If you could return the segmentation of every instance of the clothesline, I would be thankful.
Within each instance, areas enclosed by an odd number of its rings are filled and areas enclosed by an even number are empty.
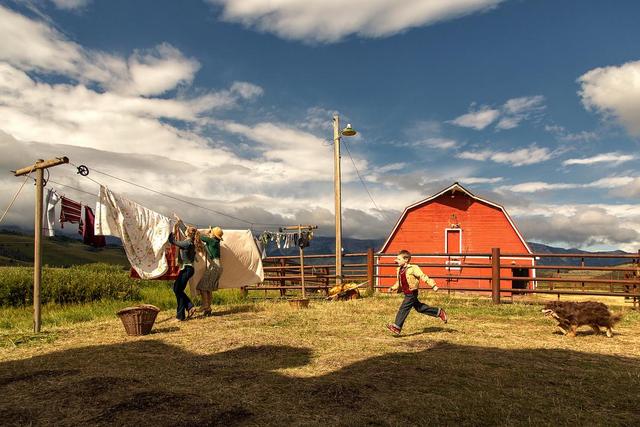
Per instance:
[[[91,171],[104,175],[123,182],[154,193],[170,199],[185,203],[198,208],[209,211],[228,218],[248,224],[252,226],[257,225],[278,226],[282,226],[285,224],[267,223],[255,222],[224,213],[177,197],[169,195],[151,188],[141,185],[102,171],[92,168]],[[86,176],[86,178],[99,185],[104,185],[90,177]],[[78,168],[73,162],[68,163],[73,167]]]

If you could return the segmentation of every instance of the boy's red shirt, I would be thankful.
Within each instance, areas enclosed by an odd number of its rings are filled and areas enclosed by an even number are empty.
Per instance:
[[[400,279],[402,292],[406,295],[410,295],[412,294],[412,290],[410,289],[406,275],[407,266],[400,268],[400,275],[399,273]]]

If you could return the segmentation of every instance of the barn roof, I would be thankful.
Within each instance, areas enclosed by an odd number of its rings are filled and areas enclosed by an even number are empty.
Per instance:
[[[455,183],[430,197],[419,201],[405,208],[402,214],[396,223],[392,231],[383,245],[379,252],[385,251],[396,231],[408,213],[408,211],[412,209],[428,203],[432,200],[452,190],[461,192],[478,201],[497,208],[502,211],[526,249],[527,249],[528,253],[533,253],[517,227],[503,206],[494,202],[476,196],[457,182]]]

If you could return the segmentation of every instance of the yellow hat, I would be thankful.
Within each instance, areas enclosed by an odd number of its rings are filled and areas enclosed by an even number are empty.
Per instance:
[[[219,227],[213,227],[215,228],[211,229],[211,233],[217,238],[220,240],[224,240],[222,238],[223,234],[223,230]]]

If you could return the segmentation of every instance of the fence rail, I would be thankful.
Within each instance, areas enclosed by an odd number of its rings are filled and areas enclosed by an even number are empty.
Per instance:
[[[640,251],[636,254],[593,254],[501,253],[497,247],[490,253],[422,253],[412,254],[416,265],[429,270],[429,276],[437,281],[440,289],[450,292],[471,292],[480,294],[491,293],[492,301],[499,303],[502,296],[511,296],[521,294],[539,294],[570,295],[623,297],[632,301],[633,307],[640,306]],[[303,267],[299,265],[300,256],[271,256],[263,260],[265,275],[263,284],[245,287],[245,291],[280,291],[280,296],[287,296],[287,292],[300,290],[303,277],[308,289],[327,293],[339,280],[361,282],[368,281],[369,290],[373,292],[387,289],[391,286],[380,282],[396,278],[394,271],[389,268],[397,266],[388,259],[396,256],[391,254],[377,254],[370,249],[366,252],[343,254],[342,276],[338,278],[331,260],[336,258],[333,254],[305,254]],[[541,258],[565,258],[578,260],[581,265],[534,265]],[[628,262],[632,266],[588,266],[585,261],[595,259],[619,259]],[[515,260],[532,260],[532,265],[514,265]],[[513,269],[527,269],[527,276],[517,276]],[[308,260],[320,260],[319,264],[308,264]],[[476,281],[477,286],[468,286],[468,281]],[[504,269],[514,274],[504,274]],[[514,287],[514,281],[521,287]],[[455,264],[446,262],[456,260]],[[446,261],[437,260],[446,257]]]

